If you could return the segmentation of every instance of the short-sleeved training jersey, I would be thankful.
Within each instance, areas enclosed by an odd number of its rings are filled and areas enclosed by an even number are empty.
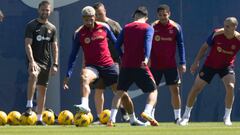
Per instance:
[[[25,38],[31,38],[32,40],[31,49],[32,47],[33,56],[35,61],[40,64],[44,66],[48,66],[48,68],[51,64],[51,55],[50,50],[52,43],[53,42],[57,41],[57,37],[56,30],[55,26],[49,22],[45,23],[46,24],[40,23],[37,19],[33,19],[35,20],[30,21],[27,25],[25,33]]]
[[[219,69],[234,65],[234,60],[235,62],[237,52],[240,50],[240,34],[236,31],[235,30],[235,35],[233,38],[229,39],[224,35],[224,29],[222,28],[223,29],[218,29],[213,32],[208,38],[206,42],[211,48],[211,49],[207,57],[205,62],[205,66],[210,67],[215,69]]]

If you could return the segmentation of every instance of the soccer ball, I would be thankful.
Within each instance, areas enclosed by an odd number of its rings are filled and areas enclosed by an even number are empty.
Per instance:
[[[93,116],[91,112],[90,112],[86,115],[88,115],[90,119],[90,123],[94,122],[93,121]]]
[[[100,114],[99,119],[102,124],[107,124],[108,120],[109,121],[111,113],[111,111],[107,109],[103,110]]]
[[[21,124],[24,125],[35,125],[37,121],[37,116],[35,112],[31,112],[31,115],[30,116],[26,116],[26,114],[24,113],[21,115],[20,120]]]
[[[87,127],[90,123],[90,119],[88,115],[86,114],[81,113],[77,113],[74,117],[74,124],[78,127]]]
[[[7,122],[7,116],[5,112],[1,111],[0,112],[0,126],[2,126],[6,124]]]
[[[44,111],[42,114],[42,118],[43,122],[47,124],[48,125],[53,125],[55,121],[55,117],[53,112],[48,111]]]
[[[8,114],[7,119],[7,123],[10,125],[20,125],[20,120],[21,114],[17,111],[12,111]]]
[[[65,110],[61,112],[60,113],[58,116],[58,124],[63,125],[71,125],[73,122],[73,115],[69,110]]]

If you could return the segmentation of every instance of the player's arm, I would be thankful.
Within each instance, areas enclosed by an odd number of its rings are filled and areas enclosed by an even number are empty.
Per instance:
[[[78,53],[80,48],[79,35],[79,33],[75,33],[73,37],[73,40],[71,53],[69,57],[68,64],[67,72],[65,77],[64,80],[64,89],[68,89],[69,88],[68,85],[69,80],[72,74],[74,65],[75,65],[76,59],[78,57]]]
[[[205,55],[207,51],[208,47],[212,45],[214,36],[214,33],[212,33],[208,38],[206,42],[202,45],[198,53],[197,54],[197,55],[194,60],[193,64],[191,66],[190,70],[192,74],[196,71],[199,66],[200,62],[200,61]]]
[[[115,47],[120,57],[122,57],[123,53],[122,48],[121,48],[123,44],[124,34],[124,28],[120,33],[118,37],[117,41],[115,45]]]
[[[4,15],[2,11],[0,9],[0,22],[2,22],[4,17]]]
[[[28,24],[26,29],[25,32],[25,50],[28,60],[29,64],[28,68],[29,70],[29,74],[30,72],[34,72],[38,71],[38,67],[39,68],[37,64],[34,59],[32,49],[31,45],[32,47],[33,35],[33,30],[31,26],[29,25],[31,24]]]
[[[152,26],[149,26],[146,31],[144,43],[144,55],[145,57],[143,63],[142,61],[142,66],[146,66],[148,63],[150,57],[152,45],[152,41],[154,33],[154,30]]]
[[[178,50],[179,58],[179,62],[180,66],[179,67],[179,71],[181,74],[185,72],[186,72],[186,64],[185,49],[183,37],[183,34],[182,29],[180,25],[178,25],[178,29],[176,37]]]
[[[53,37],[51,41],[52,43],[51,42],[52,46],[52,49],[53,63],[51,70],[51,72],[53,75],[57,72],[58,68],[58,64],[59,52],[57,41],[57,36],[56,31],[55,29]]]
[[[110,28],[105,26],[106,31],[107,33],[107,37],[115,44],[117,40],[114,34],[110,29]]]

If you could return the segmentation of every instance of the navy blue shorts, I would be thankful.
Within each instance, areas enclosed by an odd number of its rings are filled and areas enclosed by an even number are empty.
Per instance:
[[[216,73],[217,74],[221,77],[219,78],[222,78],[228,74],[232,74],[235,75],[235,73],[233,67],[231,66],[220,69],[214,69],[209,67],[203,66],[199,73],[199,77],[203,80],[207,82],[209,84]]]
[[[149,93],[155,90],[156,89],[156,85],[151,72],[150,71],[148,67],[146,68],[121,68],[118,82],[117,89],[120,90],[127,91],[132,84],[134,83],[145,93]]]
[[[103,86],[106,87],[111,85],[117,83],[118,78],[119,74],[119,69],[117,64],[114,64],[110,66],[101,66],[89,65],[85,67],[90,67],[96,69],[98,72],[99,77],[98,79],[102,79],[102,80],[104,84]],[[96,80],[96,81],[97,82],[99,80]]]
[[[180,81],[178,72],[177,68],[166,69],[162,70],[158,70],[151,68],[151,71],[154,77],[156,84],[159,85],[161,81],[163,75],[164,75],[167,86],[168,85],[180,84]]]

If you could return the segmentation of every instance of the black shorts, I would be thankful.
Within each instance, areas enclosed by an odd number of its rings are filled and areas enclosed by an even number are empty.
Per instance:
[[[220,69],[214,69],[209,67],[203,66],[199,73],[199,76],[200,78],[208,83],[210,83],[215,74],[217,74],[221,77],[219,78],[222,78],[228,74],[232,74],[235,75],[235,73],[233,67],[231,66]]]
[[[117,64],[113,64],[113,65],[105,67],[103,66],[88,65],[87,67],[90,67],[96,69],[98,72],[98,76],[99,76],[97,80],[93,83],[97,86],[94,87],[102,89],[106,87],[114,84],[117,83],[119,73],[119,69]],[[99,85],[101,84],[97,85],[98,81],[98,79],[102,79],[102,83],[104,84]]]
[[[134,83],[145,93],[149,93],[155,90],[156,89],[156,85],[151,72],[150,71],[148,67],[146,68],[121,68],[118,82],[117,89],[120,90],[127,91],[132,84]]]
[[[174,68],[161,70],[152,69],[151,67],[151,71],[154,77],[156,84],[159,85],[161,81],[163,75],[164,75],[167,86],[168,85],[180,84],[180,81],[178,72],[177,68]]]
[[[106,88],[107,87],[104,82],[103,78],[100,76],[94,83],[92,88],[101,89],[101,90]],[[115,62],[114,71],[117,71],[117,78],[118,80],[119,70],[119,65],[120,64],[116,63]],[[116,80],[115,84],[117,82]],[[115,78],[114,79],[115,81]]]

